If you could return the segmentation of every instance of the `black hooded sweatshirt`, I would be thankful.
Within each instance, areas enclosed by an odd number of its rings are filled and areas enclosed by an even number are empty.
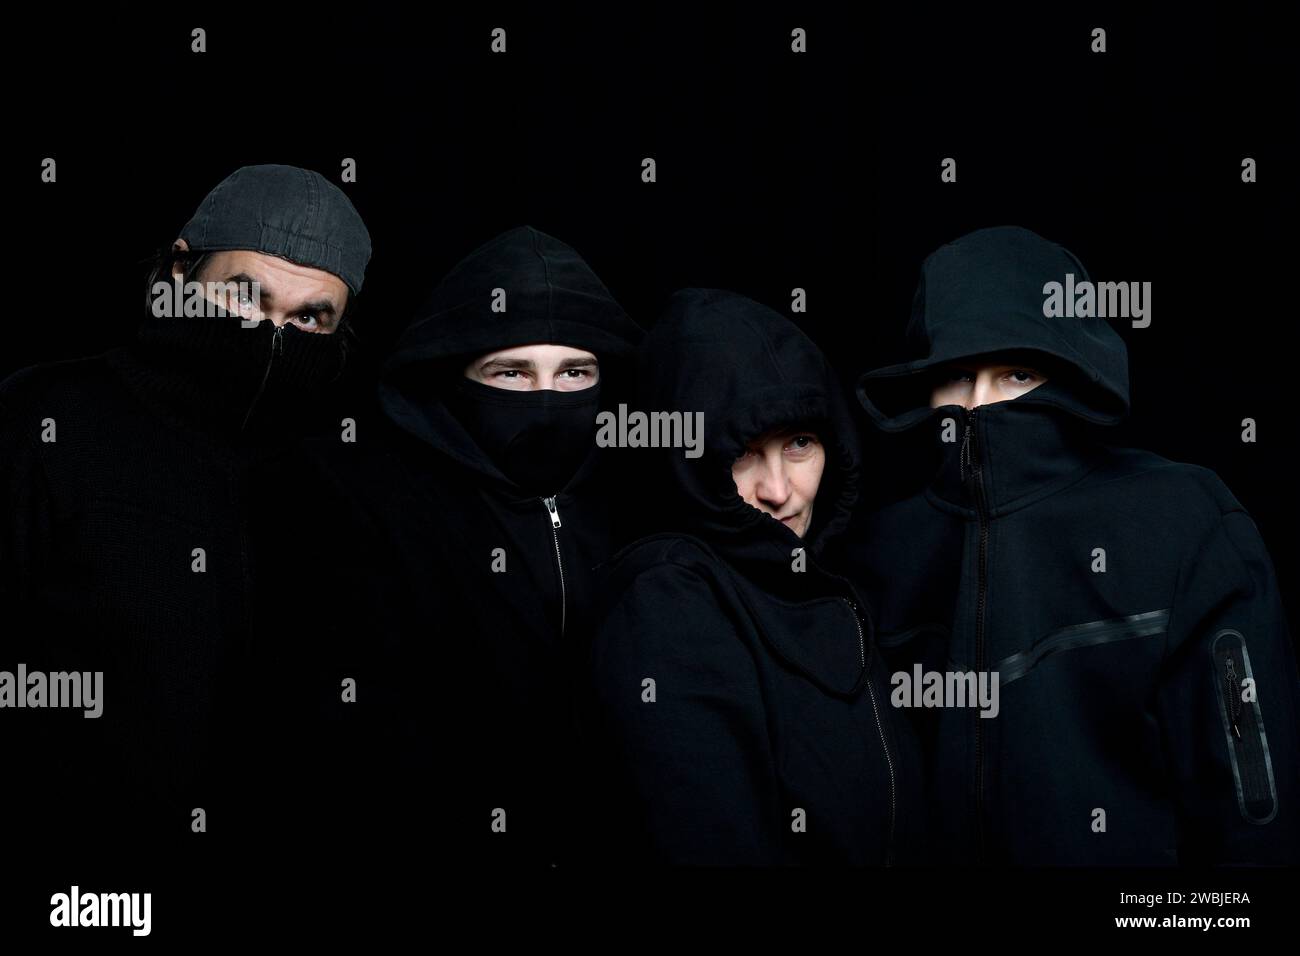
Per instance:
[[[121,840],[135,850],[183,845],[195,852],[192,810],[202,808],[223,843],[254,836],[245,825],[262,815],[267,798],[289,798],[264,772],[289,763],[279,751],[285,718],[297,712],[299,682],[264,690],[260,677],[276,649],[256,646],[252,621],[257,570],[251,544],[256,502],[272,498],[295,477],[292,448],[321,393],[343,367],[340,341],[265,322],[243,329],[236,317],[148,319],[134,344],[98,356],[20,370],[0,386],[0,599],[6,618],[0,649],[0,671],[103,673],[101,717],[86,720],[80,710],[5,710],[6,753],[16,769],[5,796],[18,805],[6,817],[22,836],[48,844],[62,839],[84,851],[99,841]]]
[[[858,452],[852,422],[832,371],[814,344],[788,320],[743,296],[709,289],[678,292],[647,338],[640,365],[640,410],[704,414],[704,454],[692,460],[680,448],[626,453],[659,459],[666,532],[643,539],[622,552],[607,568],[592,661],[594,688],[589,743],[604,771],[605,851],[621,862],[741,865],[819,863],[886,864],[909,854],[919,793],[918,766],[904,727],[887,708],[888,686],[866,606],[849,582],[822,566],[821,548],[846,525],[857,491]],[[784,424],[815,429],[828,457],[806,539],[747,503],[737,493],[730,469],[748,441]]]
[[[1020,227],[982,229],[939,249],[925,261],[908,332],[916,359],[863,375],[858,397],[881,430],[931,429],[942,462],[926,490],[869,514],[846,538],[853,566],[877,613],[881,636],[900,671],[997,671],[1001,712],[983,719],[976,708],[912,708],[925,751],[937,844],[959,863],[1141,865],[1296,861],[1299,805],[1295,663],[1273,570],[1252,519],[1211,470],[1101,443],[1097,427],[1118,422],[1129,406],[1126,346],[1104,319],[1045,317],[1045,282],[1089,279],[1071,253]],[[1015,400],[975,408],[927,407],[934,376],[948,361],[1024,349],[1048,381]],[[1254,681],[1258,699],[1243,700],[1247,679]]]
[[[454,267],[401,337],[379,383],[382,440],[322,446],[326,466],[349,506],[337,512],[352,528],[334,541],[350,542],[337,564],[361,621],[350,629],[359,690],[384,708],[371,742],[395,767],[383,768],[368,801],[385,808],[404,840],[408,822],[394,808],[400,800],[433,822],[421,829],[440,859],[470,866],[549,865],[565,861],[580,800],[571,767],[573,726],[570,657],[584,647],[584,616],[593,596],[592,568],[615,553],[617,493],[595,441],[597,406],[586,406],[581,427],[510,433],[536,410],[616,395],[619,360],[631,355],[642,333],[573,248],[529,226],[496,236]],[[474,383],[477,407],[456,410],[465,367],[473,357],[533,342],[589,349],[600,361],[601,382],[590,390],[533,392],[518,406],[519,393]],[[571,474],[545,476],[551,464],[546,443],[533,440],[539,434],[583,451]],[[503,473],[500,458],[516,452],[512,478]],[[487,423],[477,437],[469,416],[482,413]],[[497,441],[494,457],[480,441]]]

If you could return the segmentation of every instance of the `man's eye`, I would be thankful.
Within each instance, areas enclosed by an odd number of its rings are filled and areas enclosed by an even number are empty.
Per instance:
[[[1027,384],[1037,378],[1037,374],[1031,371],[1025,370],[1015,370],[1009,373],[1015,384]]]
[[[247,313],[252,310],[256,304],[252,296],[246,293],[235,292],[230,295],[229,300],[234,310]]]
[[[810,435],[799,435],[792,439],[786,447],[797,455],[804,454],[810,451],[817,442],[817,437]]]
[[[947,382],[951,384],[964,383],[970,383],[974,381],[974,374],[967,371],[961,370],[955,370],[948,373]]]
[[[300,325],[308,330],[313,331],[319,328],[319,321],[316,315],[312,313],[305,313],[298,315],[295,319],[295,323]]]
[[[577,368],[564,369],[566,375],[570,377],[577,378],[589,377],[591,372],[587,369]]]

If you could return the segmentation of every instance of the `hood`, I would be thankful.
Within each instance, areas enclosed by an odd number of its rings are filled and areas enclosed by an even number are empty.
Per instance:
[[[858,383],[858,399],[880,429],[891,432],[910,428],[934,414],[928,405],[931,385],[938,368],[951,361],[1004,351],[1032,352],[1049,380],[1010,404],[1058,407],[1090,424],[1115,424],[1127,414],[1129,406],[1127,351],[1123,340],[1104,319],[1048,317],[1043,314],[1045,283],[1066,281],[1066,273],[1073,273],[1075,284],[1090,279],[1082,263],[1070,251],[1019,226],[980,229],[939,248],[924,261],[907,332],[907,348],[914,359],[863,374]]]
[[[791,550],[803,544],[814,555],[846,525],[857,497],[859,455],[854,428],[838,379],[817,346],[789,320],[765,306],[732,292],[691,288],[674,294],[666,311],[647,336],[639,362],[639,409],[704,414],[704,454],[692,460],[679,448],[659,452],[673,500],[668,514],[671,529],[702,538],[717,552],[735,561],[760,560],[776,562],[788,572]],[[792,423],[807,423],[816,428],[828,458],[814,508],[812,526],[802,542],[787,526],[743,501],[736,489],[730,469],[747,442],[771,428]]]
[[[499,481],[509,483],[446,406],[441,396],[446,379],[474,356],[495,350],[533,343],[548,343],[587,349],[600,359],[602,387],[610,375],[607,361],[630,357],[643,334],[573,247],[531,227],[523,226],[507,231],[474,250],[449,272],[401,336],[381,375],[378,398],[385,413],[402,430],[468,468]],[[497,288],[504,291],[505,311],[493,311]]]

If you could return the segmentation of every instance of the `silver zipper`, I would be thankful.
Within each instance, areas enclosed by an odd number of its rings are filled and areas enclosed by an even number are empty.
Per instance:
[[[542,499],[551,519],[553,539],[560,585],[561,599],[561,636],[564,637],[567,613],[565,585],[561,553],[558,537],[558,529],[562,526],[556,503],[556,496],[551,496]]]
[[[890,815],[887,848],[886,866],[892,865],[896,813],[895,774],[892,759],[869,675],[867,675],[866,686],[887,766],[889,781]],[[846,598],[846,602],[852,610],[859,637],[860,659],[865,671],[865,641],[857,606],[853,601]]]
[[[860,652],[860,662],[863,669],[866,669],[865,654],[865,644],[857,607],[855,603],[851,600],[846,598],[846,602],[850,607],[853,612],[856,627],[858,632]]]
[[[265,389],[276,355],[283,353],[283,325],[274,326],[271,354],[266,366],[262,379],[241,425],[241,433],[245,430],[253,412],[261,398]]]
[[[1233,733],[1240,741],[1242,737],[1239,727],[1241,707],[1240,689],[1235,668],[1235,663],[1229,651],[1226,655],[1226,677],[1228,709]]]

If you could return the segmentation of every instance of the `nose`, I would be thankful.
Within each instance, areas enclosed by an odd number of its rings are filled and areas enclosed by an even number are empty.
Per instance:
[[[777,510],[789,498],[791,491],[790,483],[785,472],[784,461],[779,451],[777,453],[765,455],[761,472],[755,486],[755,495],[761,501]]]
[[[260,304],[254,306],[248,317],[249,320],[258,322],[269,321],[273,326],[278,327],[286,324],[289,320],[289,315],[285,312],[281,310],[268,309],[262,308]]]
[[[969,409],[990,403],[997,400],[994,394],[994,383],[991,375],[985,372],[980,372],[977,376],[968,401],[964,407]]]

